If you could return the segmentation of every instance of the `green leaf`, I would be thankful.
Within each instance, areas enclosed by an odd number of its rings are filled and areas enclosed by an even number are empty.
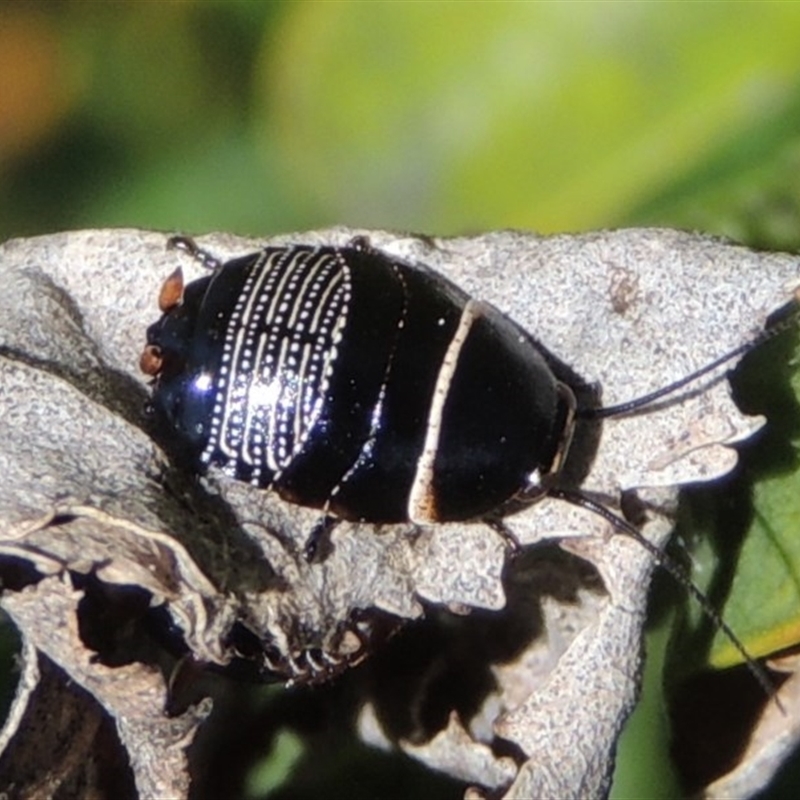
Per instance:
[[[703,589],[754,659],[800,643],[800,439],[800,345],[796,329],[785,333],[747,357],[732,379],[738,400],[746,412],[765,415],[767,423],[758,435],[740,447],[741,466],[737,474],[722,479],[716,486],[701,486],[684,494],[679,532],[691,545],[692,579]],[[720,668],[741,664],[743,658],[727,636],[715,628],[693,603],[689,601],[687,618],[673,649],[669,671],[683,675],[708,664]]]
[[[793,451],[794,463],[760,479],[753,488],[752,519],[740,552],[738,565],[724,609],[725,618],[743,640],[749,652],[756,657],[767,655],[800,643],[800,472],[796,469],[800,461],[800,437],[796,421],[800,403],[800,346],[793,360],[789,384],[796,402],[795,417],[783,417],[783,424],[775,420],[789,440],[787,444]],[[741,662],[741,657],[726,638],[718,634],[712,646],[710,661],[715,666],[721,667]],[[790,432],[794,427],[794,437]]]
[[[286,730],[282,730],[276,736],[270,754],[265,758],[252,770],[247,780],[246,795],[250,798],[260,798],[265,797],[285,783],[304,753],[304,745],[298,736]]]

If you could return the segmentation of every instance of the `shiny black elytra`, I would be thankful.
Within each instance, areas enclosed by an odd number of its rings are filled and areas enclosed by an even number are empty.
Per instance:
[[[768,694],[775,692],[770,680],[680,565],[653,545],[632,524],[559,479],[577,417],[597,420],[641,409],[750,350],[785,327],[777,325],[688,376],[647,395],[613,407],[577,407],[571,388],[556,378],[531,336],[491,306],[475,300],[437,273],[376,250],[359,237],[345,247],[296,245],[269,248],[222,263],[186,237],[173,237],[169,245],[187,252],[213,272],[185,286],[179,269],[164,283],[158,303],[164,316],[149,328],[139,366],[154,379],[151,408],[198,473],[215,464],[234,478],[277,491],[285,500],[322,510],[336,518],[375,523],[429,523],[497,517],[506,504],[530,503],[546,495],[579,505],[604,517],[616,530],[637,540],[691,592],[714,623],[730,638]],[[798,291],[791,320],[797,318]]]
[[[480,518],[520,494],[530,499],[544,492],[541,481],[558,470],[570,438],[574,403],[572,390],[556,379],[529,335],[494,308],[472,298],[438,274],[387,255],[358,238],[345,247],[299,245],[268,248],[221,264],[183,237],[171,241],[213,268],[213,273],[184,286],[179,273],[166,280],[161,299],[163,317],[149,328],[141,369],[155,377],[152,406],[156,416],[173,430],[198,472],[214,464],[233,477],[277,492],[288,501],[324,510],[334,517],[375,523],[452,521]]]

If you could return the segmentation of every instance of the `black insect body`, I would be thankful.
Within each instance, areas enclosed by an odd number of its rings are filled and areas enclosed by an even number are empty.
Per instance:
[[[337,518],[378,523],[409,521],[424,523],[480,518],[521,493],[529,498],[544,493],[540,481],[557,472],[570,438],[574,401],[571,389],[557,380],[528,335],[494,308],[475,300],[436,273],[389,256],[358,240],[345,247],[277,246],[217,265],[213,273],[185,286],[177,275],[167,281],[161,297],[163,317],[148,329],[142,369],[155,377],[152,405],[156,415],[176,433],[198,472],[214,464],[235,478],[275,490],[288,501],[325,510]],[[191,240],[177,239],[178,244],[193,249]]]
[[[731,639],[769,695],[774,690],[767,676],[680,565],[646,539],[632,524],[571,486],[560,475],[577,419],[598,420],[639,410],[747,352],[791,322],[787,320],[686,377],[647,395],[613,407],[577,407],[572,389],[556,378],[530,335],[492,307],[475,300],[440,275],[372,248],[360,238],[343,247],[298,245],[270,248],[222,263],[184,237],[174,237],[169,244],[186,251],[210,269],[212,273],[185,286],[179,269],[165,282],[158,302],[164,316],[149,328],[140,368],[153,377],[152,409],[200,473],[215,464],[234,478],[277,491],[285,500],[323,510],[335,518],[378,523],[497,519],[507,505],[528,504],[544,496],[565,500],[603,516],[616,530],[637,540],[691,592],[714,623]],[[281,649],[277,663],[264,656],[273,673],[301,682],[322,680],[364,656],[359,646],[349,656],[326,654],[290,659]]]

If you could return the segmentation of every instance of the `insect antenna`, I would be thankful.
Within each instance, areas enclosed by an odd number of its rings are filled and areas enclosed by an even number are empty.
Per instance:
[[[576,417],[583,419],[601,419],[624,415],[645,408],[663,397],[668,396],[732,360],[745,355],[795,325],[800,317],[800,286],[794,291],[794,296],[788,305],[789,312],[787,316],[742,344],[692,373],[659,389],[637,398],[618,404],[608,406],[580,408],[576,410]]]
[[[782,705],[776,694],[776,688],[763,666],[754,659],[730,626],[726,622],[705,594],[692,580],[687,570],[677,561],[644,536],[638,529],[606,507],[577,490],[554,487],[548,490],[547,495],[564,501],[597,514],[611,524],[618,533],[625,535],[639,543],[653,558],[656,563],[663,568],[684,587],[697,602],[712,624],[726,636],[742,657],[747,666],[767,696],[775,699],[779,707],[784,710]]]
[[[717,611],[703,592],[692,580],[688,572],[682,565],[643,536],[635,527],[612,511],[577,490],[553,487],[546,493],[593,512],[604,518],[619,532],[635,540],[650,553],[656,562],[665,569],[692,595],[712,624],[726,636],[742,657],[748,668],[768,696],[775,699],[779,706],[783,708],[776,696],[776,689],[764,668],[754,660],[738,637]],[[656,401],[669,396],[727,363],[752,351],[795,325],[800,317],[800,286],[794,290],[793,298],[787,306],[785,316],[749,340],[687,376],[650,393],[623,403],[608,406],[577,408],[575,414],[576,418],[593,420],[609,418],[644,410]]]

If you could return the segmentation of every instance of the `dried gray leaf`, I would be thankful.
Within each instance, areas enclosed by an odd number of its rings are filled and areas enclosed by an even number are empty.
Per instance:
[[[24,635],[27,659],[33,659],[30,646],[61,668],[74,683],[89,692],[114,720],[122,745],[136,762],[134,769],[137,791],[141,797],[180,797],[186,795],[189,785],[185,748],[190,744],[196,730],[210,709],[207,703],[175,719],[152,711],[166,708],[167,688],[160,673],[152,667],[136,664],[111,668],[93,661],[91,652],[82,644],[78,632],[76,606],[82,596],[59,577],[53,576],[20,592],[8,593],[3,597],[3,607]],[[52,764],[50,751],[40,753],[41,762]],[[47,774],[40,761],[39,780]]]
[[[514,761],[507,757],[496,757],[488,746],[477,742],[464,728],[454,711],[450,716],[448,726],[437,734],[434,738],[422,745],[401,742],[401,747],[405,753],[462,781],[479,784],[490,787],[499,787],[507,784],[513,779],[517,771]]]
[[[93,574],[106,584],[141,586],[166,607],[197,659],[224,665],[231,655],[225,638],[234,619],[294,652],[317,648],[348,655],[353,644],[341,630],[354,611],[376,607],[405,618],[419,617],[422,599],[454,608],[499,609],[505,602],[502,541],[484,524],[433,527],[342,525],[335,530],[333,554],[321,564],[306,564],[302,546],[318,515],[212,473],[199,486],[174,474],[148,436],[142,409],[148,391],[136,365],[161,281],[180,260],[190,280],[200,269],[166,248],[164,234],[120,230],[77,232],[9,242],[0,247],[0,269],[6,289],[0,297],[0,466],[0,558],[19,557],[50,577],[20,592],[6,590],[1,601],[30,642],[94,696],[114,721],[143,796],[162,779],[147,757],[146,738],[155,731],[170,740],[175,797],[186,791],[181,751],[203,712],[172,724],[163,716],[163,678],[142,668],[90,668],[91,655],[74,632],[79,590],[64,596],[62,573]],[[535,336],[550,353],[590,384],[598,383],[606,405],[634,398],[684,376],[750,338],[790,296],[800,271],[790,256],[759,254],[704,237],[663,230],[636,230],[544,238],[507,232],[468,238],[432,240],[386,233],[335,229],[272,239],[268,242],[340,243],[367,232],[375,246],[438,270],[481,299],[492,302]],[[544,604],[547,627],[513,662],[494,667],[497,686],[474,719],[459,721],[459,736],[444,733],[436,745],[413,745],[428,764],[453,773],[455,764],[472,764],[458,774],[497,787],[509,764],[491,761],[490,738],[500,733],[528,755],[506,796],[600,796],[608,789],[616,738],[635,701],[650,558],[634,543],[613,537],[605,521],[563,502],[547,499],[505,521],[522,544],[567,537],[570,549],[595,563],[608,594],[581,593],[585,603]],[[633,488],[654,510],[644,532],[659,543],[669,533],[678,484],[706,480],[730,470],[737,456],[727,445],[750,435],[763,421],[743,416],[732,403],[724,376],[729,363],[680,398],[647,414],[607,421],[583,487],[612,499]],[[267,244],[216,233],[197,240],[224,259]],[[117,696],[121,685],[138,692],[138,721],[133,726]],[[61,603],[53,619],[74,635],[62,638],[47,620],[48,603]]]

